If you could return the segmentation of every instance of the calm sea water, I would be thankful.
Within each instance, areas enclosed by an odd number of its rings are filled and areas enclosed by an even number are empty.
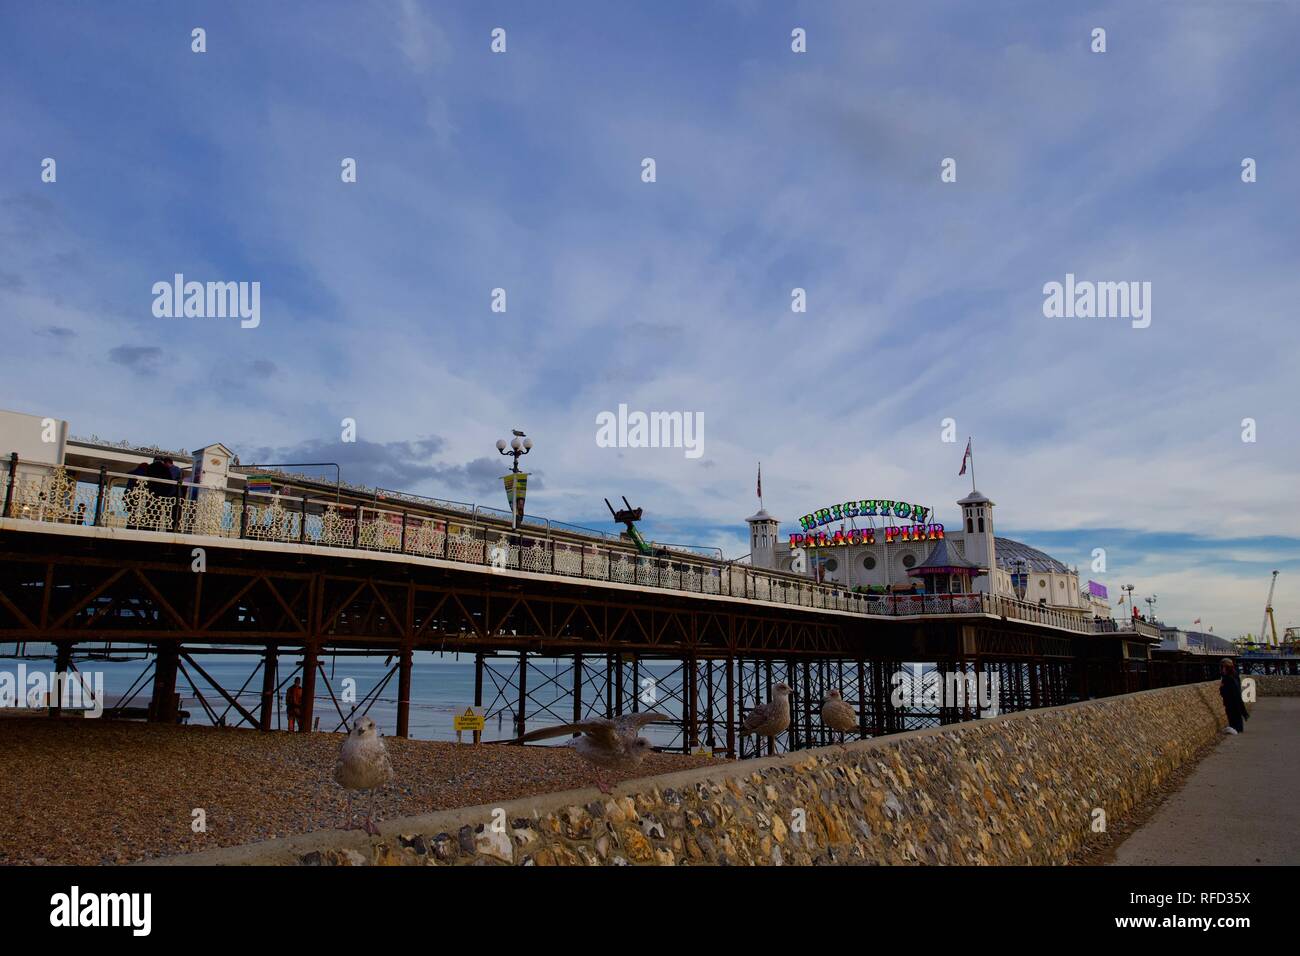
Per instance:
[[[320,731],[342,731],[344,720],[365,713],[376,721],[382,734],[395,734],[397,709],[397,675],[388,676],[393,662],[380,657],[325,657],[321,659],[334,696],[318,676],[314,711]],[[455,740],[453,716],[474,703],[474,665],[472,656],[416,652],[412,671],[410,735],[422,739]],[[532,730],[572,720],[571,675],[567,663],[542,658],[529,661],[527,729]],[[255,716],[261,703],[260,655],[204,655],[190,652],[200,667]],[[148,662],[144,659],[109,661],[77,659],[77,667],[85,676],[102,673],[106,706],[115,706],[131,693],[130,706],[147,707],[151,695],[152,676],[138,682]],[[512,685],[514,662],[504,659],[494,663],[495,675],[485,668],[482,707],[489,716],[483,739],[513,738],[517,691]],[[194,668],[184,666],[218,719],[235,726],[241,716]],[[283,698],[301,658],[287,653],[279,660],[278,691],[273,727],[287,728]],[[189,712],[189,724],[215,724],[184,675],[177,674],[182,709]],[[593,714],[602,714],[603,667],[588,669],[584,703],[596,704]],[[641,662],[640,677],[661,680],[665,689],[675,685],[672,665]],[[680,737],[672,727],[649,727],[643,733],[657,745],[680,744]],[[656,709],[678,718],[682,708],[672,700],[659,698],[652,707],[642,704],[641,710]],[[27,672],[53,670],[51,659],[26,659]],[[0,659],[0,669],[14,671],[19,659]],[[630,670],[625,668],[625,695],[631,693]],[[29,645],[28,653],[42,654],[40,645]]]
[[[383,735],[396,733],[397,675],[389,676],[393,662],[380,657],[322,657],[327,681],[317,678],[315,713],[320,731],[342,731],[362,712],[374,719]],[[410,736],[422,739],[455,740],[453,717],[474,702],[474,665],[472,656],[418,652],[414,656],[411,692]],[[572,675],[569,662],[540,658],[529,661],[527,715],[528,731],[572,720]],[[261,703],[260,654],[191,654],[200,666],[248,711],[257,716]],[[484,670],[483,708],[487,718],[484,740],[513,738],[518,693],[514,685],[515,662],[503,657]],[[78,669],[85,675],[101,674],[106,706],[118,705],[129,695],[130,706],[147,707],[152,691],[151,675],[139,682],[148,662],[144,657],[123,661],[77,660]],[[191,724],[239,724],[240,714],[197,670],[182,663],[215,714],[209,714],[184,674],[178,674],[177,688]],[[657,710],[679,719],[684,709],[674,694],[680,695],[681,672],[670,663],[642,661],[638,672],[643,686],[649,678],[657,682],[653,703],[644,696],[639,710]],[[604,661],[594,657],[585,669],[584,714],[603,715]],[[288,652],[280,657],[277,681],[280,686],[271,726],[287,730],[283,698],[300,662],[300,656]],[[649,725],[641,732],[657,746],[681,746],[681,733],[671,726]],[[27,671],[52,671],[53,661],[48,657],[25,660]],[[0,671],[13,672],[20,660],[0,657]],[[627,696],[632,693],[630,668],[625,668],[625,709],[631,709]],[[722,746],[726,736],[722,721],[716,725],[714,745]],[[36,656],[47,652],[43,645],[31,644],[25,650]],[[0,653],[12,654],[15,646],[7,644]],[[701,743],[705,743],[706,729],[701,727]],[[933,664],[921,668],[930,673]]]

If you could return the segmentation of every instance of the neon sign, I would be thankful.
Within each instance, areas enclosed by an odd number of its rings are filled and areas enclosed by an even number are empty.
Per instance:
[[[877,541],[876,529],[853,529],[846,531],[836,530],[832,536],[823,531],[811,532],[807,534],[794,533],[790,535],[790,549],[842,546],[875,545]],[[929,541],[941,540],[945,537],[943,524],[933,523],[886,527],[880,530],[885,543]]]
[[[850,501],[820,509],[799,519],[803,531],[807,532],[817,527],[855,517],[896,517],[919,524],[924,522],[931,512],[929,508],[900,501],[877,499],[866,499],[858,501]]]
[[[931,508],[912,504],[902,500],[876,499],[863,499],[835,504],[815,511],[798,519],[803,532],[790,534],[790,548],[817,548],[850,545],[876,545],[878,529],[885,544],[900,542],[933,541],[944,539],[944,525],[925,522],[931,514]],[[857,517],[899,518],[912,523],[907,525],[834,531],[833,535],[816,529],[829,524]]]

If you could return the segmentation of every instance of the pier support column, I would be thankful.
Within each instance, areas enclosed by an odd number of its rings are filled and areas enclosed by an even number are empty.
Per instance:
[[[259,730],[269,732],[272,728],[272,721],[275,702],[275,694],[277,682],[277,646],[273,644],[268,644],[264,655],[260,713],[259,714]]]
[[[157,645],[153,692],[150,708],[151,719],[155,722],[174,724],[177,720],[178,712],[176,688],[180,645],[173,642],[165,642]]]
[[[772,700],[772,658],[767,658],[763,663],[763,675],[767,682],[767,690],[765,694],[762,687],[758,687],[758,704]],[[770,757],[776,753],[776,741],[770,737],[755,737],[758,741],[758,748],[754,753],[755,758],[763,755],[763,743],[767,743],[767,756]],[[790,714],[790,730],[785,731],[785,741],[792,739],[794,724],[794,714]]]
[[[302,668],[302,703],[300,732],[312,732],[314,720],[313,714],[316,691],[316,682],[318,671],[318,644],[312,642],[304,646],[304,652]]]
[[[413,651],[409,645],[400,648],[398,658],[398,699],[396,729],[396,735],[400,737],[409,737],[411,685],[413,665]]]
[[[714,724],[714,660],[710,658],[705,660],[705,703],[704,722],[706,741],[711,750],[716,744],[716,738]]]
[[[526,731],[527,664],[527,651],[522,649],[519,653],[518,670],[518,691],[516,719],[516,736],[522,736]]]
[[[56,643],[55,672],[55,684],[50,691],[49,706],[51,716],[57,717],[61,715],[62,706],[65,701],[65,688],[67,680],[67,676],[71,666],[72,646],[71,642],[61,641]],[[19,689],[19,694],[25,694],[24,689]]]
[[[575,653],[573,663],[573,680],[572,691],[573,711],[572,720],[576,723],[582,721],[583,654]],[[607,660],[607,679],[609,673]],[[574,737],[581,736],[575,732]]]
[[[808,748],[814,746],[813,733],[813,681],[809,672],[809,662],[801,660],[800,665],[794,673],[794,679],[798,680],[802,679],[803,691],[801,695],[803,707],[803,747]]]
[[[734,673],[735,665],[732,657],[726,657],[725,683],[726,703],[726,750],[728,759],[736,759],[736,700],[734,684]]]
[[[605,704],[604,713],[607,719],[616,715],[614,695],[614,657],[613,653],[606,653],[605,658],[605,673],[604,692]]]
[[[686,722],[684,740],[684,746],[688,753],[698,745],[698,676],[696,659],[692,654],[683,664],[683,677],[686,693]]]
[[[859,738],[865,737],[867,728],[866,709],[866,702],[868,694],[868,688],[866,676],[866,667],[863,658],[856,661],[858,708],[858,720]]]
[[[475,673],[474,696],[474,706],[481,707],[483,703],[483,688],[484,656],[481,651],[475,654]]]

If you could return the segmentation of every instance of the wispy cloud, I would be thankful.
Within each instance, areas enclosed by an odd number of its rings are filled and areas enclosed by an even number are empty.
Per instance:
[[[80,432],[132,435],[183,448],[218,438],[250,454],[342,461],[347,478],[434,495],[504,501],[494,440],[521,426],[537,441],[529,511],[604,526],[603,497],[626,493],[646,509],[652,536],[702,539],[742,554],[759,458],[768,508],[788,521],[828,500],[897,494],[934,503],[952,521],[961,448],[939,442],[942,418],[975,437],[980,488],[998,501],[998,528],[1080,563],[1100,541],[1173,618],[1190,622],[1212,596],[1227,632],[1254,630],[1258,570],[1300,540],[1293,376],[1300,358],[1297,183],[1285,166],[1297,150],[1300,68],[1289,46],[1300,12],[1289,4],[1104,6],[1086,13],[1025,4],[925,4],[879,10],[857,3],[700,5],[689,23],[654,5],[566,4],[567,16],[521,4],[491,21],[466,7],[409,2],[213,8],[207,55],[190,54],[185,16],[30,7],[9,16],[0,47],[7,110],[0,117],[0,304],[7,321],[0,403],[32,412],[56,408]],[[1149,330],[1118,322],[1043,319],[1041,287],[1066,275],[1152,281],[1156,313]],[[261,327],[151,316],[149,287],[177,272],[205,280],[262,282]],[[618,406],[701,411],[709,425],[706,455],[596,447],[595,416]],[[101,400],[147,369],[149,401]],[[1300,605],[1300,575],[1283,572],[1277,607]],[[1091,55],[1086,38],[1098,22],[1109,28],[1110,52]],[[791,18],[808,28],[809,54],[789,52]],[[333,441],[343,417],[358,422],[357,444]],[[488,30],[508,28],[509,53],[491,54]],[[1259,183],[1239,181],[1242,157],[1259,160]],[[44,156],[58,158],[58,183],[39,182]],[[957,159],[957,183],[938,181],[942,158]],[[808,312],[790,312],[791,288],[807,289]],[[358,182],[340,182],[342,158],[358,160]],[[658,183],[640,182],[644,157],[657,159]],[[495,287],[508,290],[508,312],[489,311]],[[1240,441],[1246,417],[1258,421],[1258,442]]]

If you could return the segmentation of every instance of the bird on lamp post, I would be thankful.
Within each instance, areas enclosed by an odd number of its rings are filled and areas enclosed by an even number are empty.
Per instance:
[[[505,439],[501,439],[496,442],[496,447],[500,454],[513,456],[512,473],[519,473],[519,457],[528,454],[533,446],[533,442],[522,431],[516,429],[512,430],[514,436],[508,444]]]

